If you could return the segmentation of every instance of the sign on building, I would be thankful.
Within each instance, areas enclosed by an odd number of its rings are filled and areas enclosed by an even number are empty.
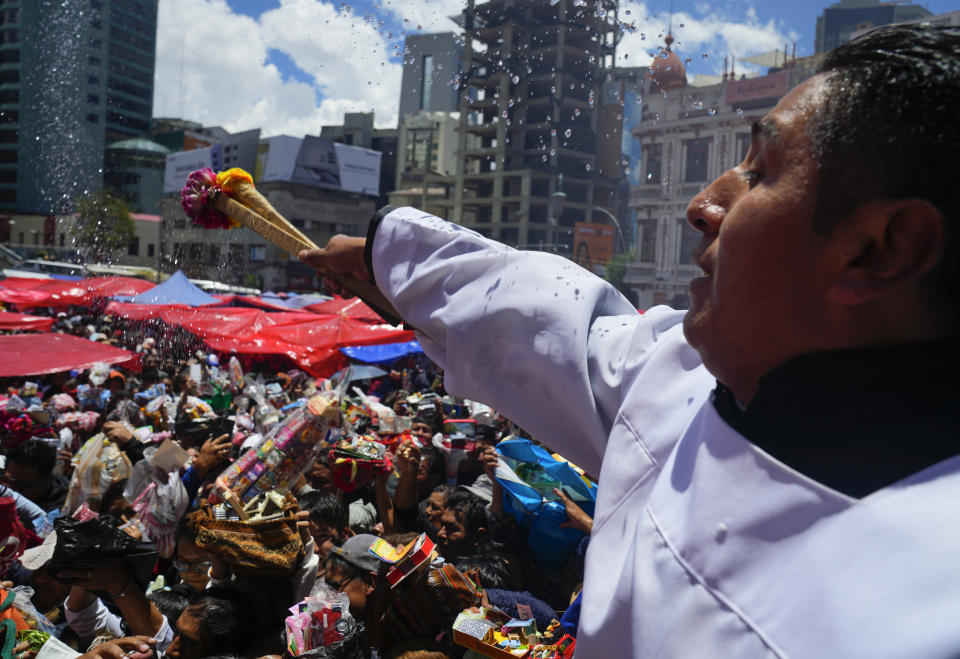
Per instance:
[[[614,248],[615,228],[605,224],[577,222],[574,228],[574,261],[583,267],[594,272],[605,266],[612,256]]]

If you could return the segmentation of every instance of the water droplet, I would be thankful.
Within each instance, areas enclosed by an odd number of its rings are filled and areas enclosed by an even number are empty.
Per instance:
[[[708,115],[712,116],[716,115],[716,109],[711,107],[707,111]]]
[[[585,166],[585,171],[589,172],[590,170],[591,172],[592,167],[590,163],[586,163]]]
[[[514,84],[515,84],[519,83],[520,79],[519,75],[515,74],[514,74],[511,79],[513,83]]]
[[[572,130],[568,128],[564,132],[564,137],[569,138],[572,136]]]
[[[695,101],[692,105],[693,109],[698,111],[703,109],[703,103],[700,101]]]
[[[703,53],[701,57],[702,57],[703,60],[707,60],[709,56],[708,53]]]

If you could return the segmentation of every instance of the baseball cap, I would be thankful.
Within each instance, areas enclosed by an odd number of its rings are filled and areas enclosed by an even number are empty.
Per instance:
[[[486,474],[482,474],[474,481],[472,485],[460,485],[459,488],[472,493],[487,503],[491,503],[493,499],[493,483]]]
[[[371,534],[359,534],[350,538],[340,547],[334,547],[332,551],[354,567],[367,572],[377,572],[379,568],[380,560],[369,551],[371,545],[379,538]]]
[[[20,559],[22,566],[28,570],[34,571],[40,568],[48,562],[52,557],[56,547],[57,537],[56,531],[52,531],[44,540],[41,545],[25,550]]]

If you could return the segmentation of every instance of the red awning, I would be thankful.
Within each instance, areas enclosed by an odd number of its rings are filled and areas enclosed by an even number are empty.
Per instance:
[[[88,368],[99,362],[139,369],[139,356],[135,353],[108,345],[91,341],[67,334],[19,334],[15,335],[0,336],[0,377],[10,377],[45,374]]]
[[[384,322],[383,318],[362,301],[358,298],[347,299],[336,297],[334,299],[307,306],[305,310],[326,314],[339,314],[353,319],[371,322],[380,323]]]
[[[39,285],[33,286],[9,279],[0,281],[0,302],[14,305],[21,309],[33,307],[51,307],[60,308],[72,305],[89,306],[97,299],[117,295],[135,295],[155,287],[154,283],[130,277],[94,277],[83,280],[69,281],[51,279],[41,280]]]
[[[52,317],[37,316],[0,311],[0,330],[18,330],[25,331],[30,330],[35,331],[46,332],[50,330],[55,321]]]

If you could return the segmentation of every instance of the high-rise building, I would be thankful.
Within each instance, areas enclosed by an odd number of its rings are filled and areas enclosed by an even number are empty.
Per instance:
[[[825,9],[816,21],[815,54],[824,53],[842,44],[850,41],[854,33],[872,27],[916,20],[932,15],[930,11],[921,6],[911,4],[909,0],[879,1],[881,0],[842,0]]]
[[[158,0],[79,0],[68,3],[51,0],[9,0],[0,5],[0,211],[45,214],[69,212],[77,198],[103,187],[104,153],[108,144],[149,133],[152,113],[156,27]]]
[[[434,112],[451,112],[456,110],[458,105],[456,81],[459,77],[463,48],[455,33],[437,33],[431,34],[408,35],[405,41],[405,56],[402,74],[398,121],[398,125],[402,122],[405,115],[417,113],[421,111]]]
[[[588,10],[573,0],[469,0],[459,20],[464,29],[464,49],[458,110],[457,172],[452,176],[428,175],[424,179],[422,206],[453,221],[514,246],[545,249],[571,255],[575,224],[594,220],[594,213],[610,212],[615,206],[615,192],[621,173],[613,170],[620,161],[620,134],[603,129],[601,114],[603,83],[613,68],[618,27],[615,0],[590,1]],[[611,164],[604,163],[604,151],[612,153]]]

